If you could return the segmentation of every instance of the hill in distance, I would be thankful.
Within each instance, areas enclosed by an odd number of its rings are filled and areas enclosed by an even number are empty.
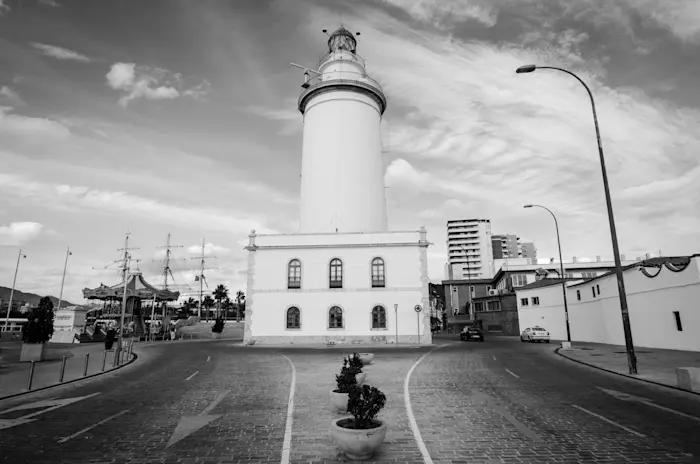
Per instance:
[[[38,306],[39,302],[43,296],[31,293],[22,292],[16,289],[14,290],[13,301],[19,301],[17,300],[25,301],[33,306]],[[4,304],[9,302],[11,292],[11,288],[4,287],[0,286],[0,298]],[[77,305],[63,299],[61,305],[64,309],[67,306],[85,306],[83,305]],[[50,296],[55,308],[58,304],[58,297]]]

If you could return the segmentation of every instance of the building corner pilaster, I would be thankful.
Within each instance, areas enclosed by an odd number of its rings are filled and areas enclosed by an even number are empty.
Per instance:
[[[249,244],[245,248],[248,252],[246,303],[244,327],[244,343],[248,343],[254,341],[252,330],[252,326],[254,314],[254,308],[255,268],[255,259],[257,247],[255,243],[256,234],[255,230],[251,230],[249,237]]]
[[[430,244],[427,239],[427,231],[425,226],[421,226],[419,230],[420,236],[418,249],[419,253],[421,288],[421,303],[423,316],[422,321],[423,329],[422,331],[423,335],[419,341],[420,344],[432,344],[432,337],[430,313],[430,302],[428,264],[427,251]]]

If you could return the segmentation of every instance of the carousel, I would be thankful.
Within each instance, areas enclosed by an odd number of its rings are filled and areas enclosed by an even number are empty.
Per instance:
[[[141,338],[148,335],[157,336],[163,336],[163,328],[168,326],[171,315],[167,303],[177,301],[180,295],[177,291],[158,289],[146,282],[141,272],[130,272],[126,286],[126,295],[125,326],[132,336]],[[103,301],[103,308],[96,308],[88,311],[85,334],[91,338],[102,338],[108,329],[113,328],[118,331],[122,312],[122,305],[125,286],[122,282],[113,286],[107,286],[103,284],[96,288],[91,289],[83,288],[83,295],[86,299]]]

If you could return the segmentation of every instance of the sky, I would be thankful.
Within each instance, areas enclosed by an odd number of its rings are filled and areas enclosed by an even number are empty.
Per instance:
[[[528,203],[545,205],[558,216],[564,258],[613,258],[601,172],[590,102],[583,86],[568,74],[550,70],[518,75],[514,69],[525,64],[562,67],[576,73],[591,87],[597,107],[621,254],[684,255],[700,252],[700,2],[694,0],[358,0],[351,2],[309,0],[0,0],[0,285],[11,287],[20,248],[27,258],[21,260],[16,287],[22,291],[58,295],[68,246],[70,250],[63,298],[82,305],[82,288],[117,284],[117,264],[127,231],[140,269],[149,282],[161,285],[162,247],[171,233],[174,279],[182,293],[199,290],[194,281],[204,240],[208,283],[245,291],[247,236],[252,228],[261,233],[293,233],[297,226],[303,119],[295,106],[304,77],[290,62],[314,68],[328,47],[322,29],[334,30],[341,25],[360,34],[357,52],[366,59],[368,74],[382,84],[389,103],[382,123],[389,226],[396,230],[428,229],[430,280],[443,280],[447,219],[490,218],[494,233],[510,233],[536,243],[540,259],[557,256],[554,224],[545,210],[521,208]]]

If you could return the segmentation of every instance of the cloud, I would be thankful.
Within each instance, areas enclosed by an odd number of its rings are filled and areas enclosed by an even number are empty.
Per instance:
[[[265,107],[253,105],[248,107],[247,110],[253,114],[275,121],[279,121],[282,123],[282,127],[279,132],[280,135],[292,135],[301,131],[303,126],[303,117],[296,107],[296,102],[287,102],[289,103],[278,108]]]
[[[62,5],[55,0],[39,0],[39,3],[46,6],[54,7],[61,7]]]
[[[7,225],[0,225],[0,246],[22,246],[36,238],[41,234],[44,225],[34,222],[14,222]]]
[[[96,213],[125,215],[190,228],[195,224],[206,224],[207,230],[236,234],[247,234],[252,229],[265,233],[277,233],[273,230],[268,228],[259,220],[251,219],[249,214],[232,211],[224,211],[199,205],[183,206],[164,202],[123,192],[92,189],[85,186],[73,186],[62,184],[38,182],[24,176],[0,173],[0,190],[5,195],[17,196],[28,202],[55,210],[91,212]]]
[[[4,107],[0,107],[0,134],[7,133],[17,135],[29,139],[36,136],[44,136],[59,139],[64,139],[70,135],[70,131],[63,125],[56,121],[46,118],[30,117],[13,114],[11,108]]]
[[[144,66],[138,66],[134,63],[116,63],[111,66],[110,70],[106,76],[108,85],[115,90],[120,90],[127,93],[118,101],[121,106],[126,107],[130,101],[139,98],[144,98],[148,100],[159,100],[174,99],[183,96],[201,100],[211,91],[211,84],[206,80],[189,88],[183,87],[183,78],[179,73],[175,73],[159,68]]]
[[[10,11],[10,7],[5,4],[5,1],[7,0],[0,0],[0,16],[1,16],[5,13]]]
[[[455,23],[467,20],[475,20],[490,28],[497,23],[498,12],[489,1],[471,0],[383,0],[388,4],[403,9],[415,19],[441,29],[450,29]]]
[[[85,55],[68,49],[56,46],[39,43],[32,43],[31,45],[35,48],[41,51],[44,55],[61,60],[69,60],[83,62],[89,62],[92,60]]]
[[[4,104],[12,106],[12,107],[25,106],[26,104],[17,92],[13,91],[10,87],[4,85],[0,87],[0,106],[3,106]]]
[[[212,243],[206,243],[204,249],[204,256],[210,256],[215,254],[220,255],[226,255],[231,253],[231,249],[221,246],[215,245]],[[202,252],[202,244],[197,244],[191,246],[187,248],[187,253],[192,255],[196,255],[201,256]]]

